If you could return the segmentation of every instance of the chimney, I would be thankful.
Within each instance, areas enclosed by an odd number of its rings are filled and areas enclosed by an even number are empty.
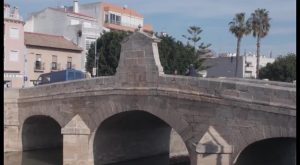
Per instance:
[[[17,19],[19,18],[19,12],[17,7],[14,7],[13,14],[14,16],[13,17]]]
[[[74,13],[78,13],[79,11],[79,6],[78,1],[80,0],[74,0],[73,11]]]

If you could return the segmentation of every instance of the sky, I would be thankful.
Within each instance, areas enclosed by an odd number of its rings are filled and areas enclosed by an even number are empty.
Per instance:
[[[257,8],[265,8],[269,13],[271,27],[268,35],[261,40],[261,54],[269,56],[272,51],[273,57],[286,54],[291,52],[296,54],[296,0],[101,0],[79,0],[79,3],[103,2],[107,2],[122,6],[127,5],[128,8],[135,10],[144,16],[144,23],[149,23],[153,25],[155,32],[166,32],[176,39],[186,43],[186,40],[181,36],[187,34],[188,27],[193,25],[201,27],[203,31],[201,34],[201,42],[212,44],[211,49],[218,54],[219,53],[228,52],[235,53],[236,49],[237,41],[234,35],[229,32],[229,27],[228,23],[233,19],[236,13],[245,12],[247,19]],[[28,17],[29,13],[42,10],[48,7],[56,7],[61,5],[72,6],[74,0],[4,0],[11,5],[19,7],[20,13],[26,21]],[[241,45],[241,55],[245,52],[256,52],[256,39],[251,35],[243,37]]]

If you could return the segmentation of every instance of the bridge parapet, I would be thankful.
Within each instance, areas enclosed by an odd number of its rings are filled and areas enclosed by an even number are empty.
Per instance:
[[[162,75],[159,79],[158,89],[165,90],[176,91],[178,94],[183,93],[181,94],[187,93],[195,95],[204,96],[215,98],[221,98],[252,103],[274,106],[290,108],[296,110],[296,87],[285,87],[267,84],[260,83],[256,83],[244,81],[236,81],[224,79],[210,78],[200,78],[180,76],[166,75]]]
[[[294,110],[296,109],[296,90],[295,85],[288,83],[272,82],[268,82],[260,80],[246,80],[231,78],[202,78],[182,76],[166,75],[163,73],[163,69],[160,63],[157,45],[158,39],[141,32],[136,32],[125,39],[122,43],[121,53],[116,75],[112,76],[102,77],[92,79],[80,80],[69,82],[58,83],[30,88],[20,89],[20,98],[37,98],[48,97],[49,100],[52,97],[73,97],[85,95],[99,95],[122,94],[135,95],[139,94],[150,95],[167,95],[173,97],[177,97],[195,100],[200,100],[222,104],[229,104],[238,103],[245,106],[250,106],[250,104],[255,104],[259,106],[269,106]]]
[[[294,88],[296,87],[296,83],[282,82],[265,80],[251,79],[237,78],[223,77],[217,79],[221,79],[234,81],[243,82],[258,84],[271,85],[283,87],[289,87]]]
[[[114,87],[115,83],[115,77],[113,76],[107,76],[103,77],[100,77],[91,79],[77,80],[65,82],[56,83],[45,85],[33,87],[28,88],[20,89],[20,97],[23,98],[28,98],[43,97],[59,95],[76,93],[85,92],[92,92],[100,90],[111,89]]]

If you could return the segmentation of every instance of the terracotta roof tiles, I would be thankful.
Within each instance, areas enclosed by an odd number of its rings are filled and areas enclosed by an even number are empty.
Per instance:
[[[82,49],[70,41],[66,39],[62,36],[51,35],[47,34],[39,33],[25,32],[24,35],[24,41],[25,45],[32,46],[37,46],[51,48],[63,49],[70,50],[82,51]]]

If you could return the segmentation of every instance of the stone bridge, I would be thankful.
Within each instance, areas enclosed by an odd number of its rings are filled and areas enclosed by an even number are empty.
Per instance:
[[[135,32],[123,41],[121,51],[119,63],[116,74],[111,76],[57,83],[22,89],[4,89],[4,116],[5,152],[14,151],[22,151],[55,147],[63,147],[63,165],[97,165],[167,153],[182,154],[182,145],[186,149],[191,165],[219,165],[240,164],[242,155],[251,155],[251,148],[272,153],[277,149],[279,153],[289,152],[288,159],[295,160],[296,114],[296,89],[295,84],[266,81],[237,79],[231,78],[204,78],[173,75],[165,75],[159,59],[157,44],[160,40],[140,32]],[[267,147],[268,141],[271,145]],[[256,156],[253,152],[252,158]]]

